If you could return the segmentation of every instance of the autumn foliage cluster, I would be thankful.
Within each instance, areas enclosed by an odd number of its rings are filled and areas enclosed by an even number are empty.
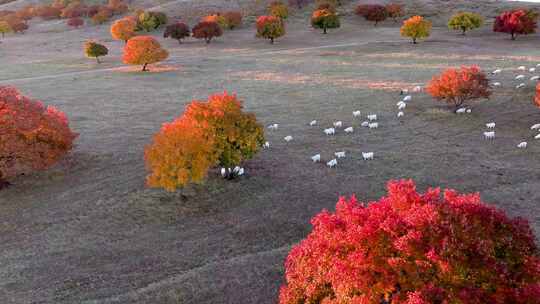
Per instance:
[[[464,36],[468,30],[472,30],[478,28],[482,26],[484,21],[482,16],[478,14],[469,12],[461,12],[452,16],[449,21],[448,24],[449,29],[457,30],[461,31]]]
[[[269,4],[268,10],[270,15],[281,19],[287,19],[289,14],[287,5],[281,1],[277,0],[279,1],[274,1]]]
[[[127,43],[129,39],[135,36],[135,32],[137,27],[137,22],[134,18],[126,17],[115,21],[111,26],[110,31],[113,38],[117,40],[121,40]]]
[[[418,39],[426,38],[430,36],[432,26],[431,22],[426,20],[421,16],[414,16],[404,21],[402,26],[400,30],[401,35],[405,37],[410,37],[415,45]]]
[[[193,27],[192,32],[193,37],[199,39],[204,39],[206,43],[210,43],[212,39],[216,37],[220,37],[223,33],[223,31],[219,24],[217,22],[209,21],[202,21]]]
[[[312,218],[313,231],[300,244],[293,247],[286,260],[286,282],[280,292],[280,304],[387,303],[421,304],[444,303],[504,303],[527,304],[537,303],[540,296],[540,253],[534,242],[534,235],[526,220],[520,218],[510,219],[502,212],[482,202],[478,194],[460,194],[453,190],[429,189],[424,193],[418,193],[414,183],[409,180],[388,182],[388,195],[377,201],[366,204],[359,202],[353,197],[349,200],[341,198],[337,204],[335,213],[324,211]]]
[[[226,93],[210,96],[207,101],[193,101],[186,109],[183,115],[170,123],[165,123],[161,129],[155,136],[152,143],[145,149],[145,158],[147,167],[150,172],[147,181],[149,186],[163,188],[169,191],[173,191],[190,183],[201,183],[205,178],[209,169],[214,166],[233,167],[239,164],[244,160],[252,158],[260,148],[264,141],[263,128],[257,121],[254,114],[243,112],[242,105],[235,95],[230,95]]]
[[[476,66],[472,66],[468,67],[464,66],[459,69],[451,68],[444,71],[439,75],[434,76],[426,88],[426,91],[438,100],[442,100],[452,105],[457,109],[459,107],[465,102],[471,100],[483,98],[488,98],[491,94],[488,77]]]
[[[322,29],[324,34],[327,34],[328,29],[336,28],[340,28],[340,19],[335,10],[332,6],[328,6],[327,8],[321,7],[313,12],[311,19],[311,23],[314,28]]]
[[[179,43],[181,43],[183,39],[188,37],[192,34],[191,33],[189,26],[182,22],[177,22],[167,26],[164,32],[164,38],[169,38],[178,40]]]
[[[493,26],[493,31],[498,32],[507,33],[511,35],[511,39],[514,40],[516,39],[517,35],[523,35],[535,33],[537,25],[536,21],[538,16],[537,17],[537,13],[531,10],[517,9],[519,10],[508,11],[504,12],[500,15],[496,17],[495,22]]]
[[[365,18],[366,20],[374,22],[375,26],[380,22],[381,22],[387,19],[388,15],[388,13],[385,6],[381,5],[373,4],[363,4],[358,6],[356,10],[356,14]]]
[[[256,22],[257,37],[265,38],[270,40],[270,43],[274,44],[274,39],[281,37],[285,34],[285,29],[283,21],[281,18],[274,16],[259,16]]]
[[[45,169],[53,165],[72,149],[73,142],[77,135],[70,130],[66,116],[54,107],[43,105],[40,101],[34,100],[22,95],[18,90],[12,87],[0,86],[0,184],[13,177],[22,174]]]
[[[123,59],[124,64],[142,65],[142,71],[147,71],[147,65],[161,61],[168,57],[168,53],[165,49],[161,48],[161,46],[157,40],[151,36],[137,36],[128,40],[124,48]]]

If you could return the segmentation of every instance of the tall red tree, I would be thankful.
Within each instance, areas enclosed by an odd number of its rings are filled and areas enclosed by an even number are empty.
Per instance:
[[[528,34],[535,33],[537,26],[536,20],[537,18],[537,14],[530,10],[518,9],[520,10],[507,11],[496,17],[493,27],[493,32],[501,32],[510,34],[512,40],[515,40],[517,35],[524,35]]]

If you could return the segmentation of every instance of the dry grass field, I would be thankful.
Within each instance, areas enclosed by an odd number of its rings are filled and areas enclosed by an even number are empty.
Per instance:
[[[430,186],[451,187],[464,192],[481,192],[483,199],[515,216],[526,216],[537,235],[540,231],[540,143],[528,127],[540,121],[540,110],[532,105],[534,83],[516,91],[517,66],[535,67],[540,61],[539,36],[535,34],[511,42],[505,34],[493,34],[488,26],[464,37],[438,25],[429,39],[415,46],[399,36],[399,25],[387,21],[376,28],[354,16],[345,17],[342,28],[325,35],[309,27],[303,15],[288,21],[287,34],[273,45],[255,38],[252,25],[227,33],[209,45],[191,39],[182,45],[154,34],[170,53],[170,57],[144,74],[121,64],[122,42],[111,41],[107,25],[68,31],[60,22],[35,22],[27,34],[7,37],[0,45],[0,85],[16,85],[23,93],[57,107],[68,115],[71,127],[80,134],[73,152],[60,164],[47,171],[17,178],[0,196],[0,299],[4,303],[275,303],[283,275],[283,260],[291,246],[306,236],[310,229],[309,219],[324,208],[332,209],[339,196],[355,194],[365,202],[382,196],[388,179],[413,178],[422,190]],[[187,102],[226,90],[237,94],[264,125],[279,123],[278,131],[265,131],[271,146],[245,164],[247,175],[234,181],[224,181],[213,171],[206,184],[174,193],[145,188],[144,148],[162,124],[181,114]],[[492,80],[502,82],[490,100],[472,104],[472,114],[456,115],[424,93],[414,93],[402,119],[396,117],[400,89],[424,84],[445,67],[476,64],[486,71],[501,68],[503,72]],[[83,56],[82,43],[88,39],[99,39],[112,50],[101,65]],[[312,162],[310,156],[319,152],[328,161],[335,151],[346,151],[348,156],[333,169]],[[378,114],[380,126],[376,131],[360,127],[361,119],[353,119],[352,110]],[[325,136],[322,130],[337,119],[356,129],[352,135]],[[485,122],[496,121],[497,139],[484,141]],[[362,161],[361,151],[375,151],[374,161]],[[523,140],[530,141],[527,150],[515,148]],[[287,144],[282,138],[291,134],[295,139]],[[320,123],[315,128],[307,125],[314,118]]]

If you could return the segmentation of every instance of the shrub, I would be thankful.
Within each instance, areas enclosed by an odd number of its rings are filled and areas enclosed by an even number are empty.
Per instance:
[[[397,22],[399,17],[400,18],[403,17],[405,15],[403,5],[395,3],[390,3],[385,6],[386,11],[388,15],[388,17],[392,18],[395,21],[393,22]]]
[[[144,30],[147,32],[153,31],[163,25],[167,24],[168,19],[165,13],[159,12],[141,12],[138,16],[138,20],[137,31]]]
[[[61,9],[54,7],[44,5],[44,6],[37,7],[35,10],[35,15],[45,20],[57,19],[60,18],[61,13]]]
[[[180,22],[178,22],[167,26],[164,33],[164,38],[170,38],[178,40],[180,44],[182,40],[183,39],[190,36],[190,30],[188,26],[184,23]]]
[[[456,109],[462,105],[465,101],[483,98],[489,98],[491,91],[490,93],[489,81],[484,73],[476,66],[466,67],[465,66],[458,69],[451,68],[446,70],[439,75],[435,75],[425,90],[438,100],[443,100],[450,104],[454,105]]]
[[[515,40],[517,35],[524,35],[528,34],[535,33],[537,25],[536,20],[537,14],[531,10],[527,10],[519,9],[520,10],[507,11],[496,17],[493,27],[493,32],[501,32],[510,34],[512,40]]]
[[[32,19],[34,16],[34,6],[30,5],[28,5],[19,10],[15,13],[17,18],[27,21]]]
[[[137,36],[128,40],[124,48],[123,61],[126,64],[143,65],[142,71],[147,71],[147,65],[161,61],[168,57],[168,52],[160,47],[161,46],[157,40],[150,36]]]
[[[238,27],[241,26],[242,22],[242,13],[238,11],[230,11],[224,13],[223,16],[225,18],[228,28],[232,30],[233,29]]]
[[[13,31],[11,27],[8,22],[4,21],[0,21],[0,33],[2,34],[2,38],[4,38],[6,33],[12,32]]]
[[[223,16],[219,14],[212,14],[202,18],[201,22],[214,22],[218,24],[222,29],[225,29],[229,27],[228,22],[227,24],[227,19]]]
[[[207,42],[205,43],[210,43],[213,38],[216,37],[220,37],[223,33],[223,32],[220,26],[215,22],[208,22],[202,21],[197,24],[192,30],[193,36],[194,37],[198,39],[203,39]]]
[[[430,34],[432,25],[430,21],[425,20],[422,16],[414,16],[404,21],[403,25],[400,30],[402,36],[412,38],[413,43],[416,44],[418,39],[427,38]]]
[[[109,9],[105,7],[101,7],[98,12],[94,15],[93,15],[91,19],[93,23],[97,25],[102,24],[108,21],[112,16],[112,11]]]
[[[87,8],[87,15],[90,19],[91,18],[96,15],[99,11],[101,7],[100,5],[92,5]]]
[[[12,87],[0,86],[0,179],[3,185],[8,178],[38,170],[44,170],[56,163],[72,149],[73,140],[78,136],[70,130],[66,116],[55,108],[50,106],[46,107],[39,101],[31,99],[23,95],[16,89]]]
[[[268,10],[269,10],[270,15],[281,19],[287,19],[289,14],[287,5],[280,1],[273,1],[269,6]]]
[[[535,303],[540,293],[540,253],[534,242],[534,235],[526,220],[521,218],[509,219],[503,212],[483,203],[478,194],[460,194],[450,189],[444,191],[442,196],[439,188],[429,189],[424,193],[418,193],[412,180],[389,181],[387,196],[369,204],[359,203],[353,195],[349,200],[342,198],[337,202],[335,214],[324,210],[312,219],[313,230],[302,242],[292,248],[285,262],[285,283],[280,292],[280,304],[315,303],[403,303],[414,304],[447,303]]]
[[[87,41],[84,46],[85,55],[89,58],[96,58],[96,60],[98,64],[100,63],[99,58],[100,57],[106,56],[108,54],[108,50],[106,46],[103,45],[93,41]]]
[[[84,25],[84,20],[82,18],[78,17],[76,17],[68,19],[67,24],[68,25],[72,27],[78,28],[80,26]]]
[[[540,83],[538,83],[536,87],[536,94],[534,98],[534,102],[537,107],[540,107]]]
[[[467,31],[472,30],[478,28],[482,26],[484,21],[482,16],[478,14],[467,12],[463,12],[455,14],[451,17],[448,23],[448,28],[455,30],[461,30],[463,35],[465,35]]]
[[[29,27],[24,21],[20,20],[18,20],[10,25],[10,26],[14,33],[24,33]]]
[[[126,13],[129,9],[127,4],[126,4],[121,0],[109,0],[107,6],[112,11],[114,15],[118,15]]]
[[[368,4],[370,5],[359,5],[356,10],[357,15],[363,16],[366,20],[371,21],[375,23],[375,27],[379,22],[386,20],[388,16],[385,6],[379,5],[374,5]]]
[[[59,15],[63,18],[73,18],[85,16],[87,13],[87,8],[86,6],[82,4],[77,2],[72,2],[74,3],[71,3],[66,7],[61,10],[61,15]]]
[[[207,102],[199,101],[193,101],[186,109],[183,115],[170,124],[164,124],[160,132],[155,136],[152,144],[146,148],[145,154],[146,164],[150,174],[147,179],[149,186],[154,187],[162,187],[169,191],[173,191],[190,183],[199,183],[203,181],[210,167],[218,165],[226,167],[232,167],[239,164],[244,160],[253,157],[264,141],[263,128],[256,120],[254,114],[243,112],[241,103],[235,95],[225,94],[210,96]],[[169,155],[165,159],[164,155]]]
[[[123,19],[116,20],[111,26],[110,30],[112,38],[116,40],[123,40],[126,44],[128,40],[134,36],[135,36],[135,32],[137,24],[133,19],[129,18],[121,18]]]
[[[328,29],[335,28],[340,28],[340,22],[339,17],[336,12],[330,9],[318,9],[313,12],[311,19],[311,23],[314,28],[318,28],[323,29],[323,34],[326,34]]]
[[[266,39],[269,39],[271,44],[274,44],[274,39],[281,37],[285,34],[285,28],[283,22],[279,17],[273,16],[259,16],[256,22],[257,36],[258,37]]]

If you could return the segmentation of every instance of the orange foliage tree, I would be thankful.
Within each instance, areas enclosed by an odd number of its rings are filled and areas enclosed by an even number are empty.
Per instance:
[[[171,123],[164,124],[161,130],[156,135],[151,145],[146,148],[145,153],[146,165],[151,174],[147,177],[148,185],[152,187],[160,187],[169,191],[173,191],[190,183],[201,183],[205,178],[210,168],[217,165],[231,167],[239,164],[244,160],[253,157],[264,141],[263,130],[262,126],[257,122],[254,114],[243,112],[241,103],[235,95],[230,95],[226,93],[210,96],[208,101],[193,101],[186,109],[183,115]]]
[[[203,39],[207,42],[205,43],[210,43],[213,38],[216,37],[220,37],[223,33],[223,31],[217,22],[212,22],[202,21],[197,24],[192,30],[193,37],[199,39]]]
[[[536,87],[536,94],[534,100],[536,106],[539,107],[540,107],[540,83],[538,83]]]
[[[282,19],[278,17],[274,16],[259,16],[256,22],[257,36],[265,39],[269,39],[271,44],[273,44],[275,39],[285,35],[285,28]]]
[[[150,36],[137,36],[128,40],[124,48],[123,58],[123,62],[127,64],[139,65],[143,65],[142,71],[147,71],[147,65],[161,61],[168,57],[168,52],[160,47],[161,46],[157,40]]]
[[[135,32],[137,24],[132,18],[123,18],[115,21],[111,26],[110,31],[113,38],[117,40],[122,40],[126,43],[131,37],[135,36]]]
[[[31,172],[35,170],[44,170],[57,162],[72,149],[73,142],[77,135],[70,130],[66,116],[52,106],[45,107],[40,101],[34,100],[22,95],[18,90],[12,87],[0,86],[0,184],[6,185],[6,179],[22,174]]]
[[[400,30],[401,36],[408,37],[412,38],[413,44],[416,44],[418,39],[425,38],[429,37],[430,33],[431,33],[432,23],[426,20],[420,16],[414,16],[404,21],[402,26]]]
[[[489,85],[489,81],[484,73],[476,66],[472,66],[468,67],[464,66],[459,69],[452,68],[445,70],[442,74],[433,77],[433,78],[425,90],[431,95],[438,100],[443,100],[453,105],[456,109],[462,105],[465,101],[483,98],[488,98],[491,94]]]

